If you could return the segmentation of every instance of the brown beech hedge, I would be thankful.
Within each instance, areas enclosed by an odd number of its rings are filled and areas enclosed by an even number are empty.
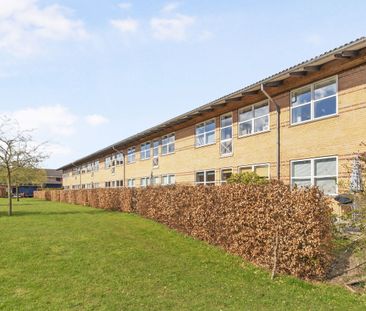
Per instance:
[[[104,209],[136,213],[164,224],[181,232],[212,244],[217,245],[254,263],[280,273],[288,274],[307,279],[323,279],[331,262],[331,247],[332,233],[331,211],[328,198],[316,188],[291,190],[289,186],[282,183],[273,181],[265,185],[245,185],[235,184],[211,187],[193,186],[152,187],[132,189],[125,188],[113,189],[67,190],[45,190],[34,193],[36,198],[84,205]]]

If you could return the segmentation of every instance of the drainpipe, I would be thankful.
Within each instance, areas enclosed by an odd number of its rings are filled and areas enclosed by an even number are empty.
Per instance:
[[[125,158],[125,153],[122,151],[117,150],[113,145],[112,148],[112,149],[118,153],[121,153],[123,157],[123,187],[126,187],[125,174],[125,167],[126,169],[125,161],[126,163]]]
[[[266,96],[269,101],[270,102],[275,105],[277,114],[277,141],[276,146],[277,144],[277,179],[280,180],[281,174],[280,170],[281,162],[281,150],[280,137],[281,139],[280,132],[280,107],[274,100],[266,91],[263,84],[261,84],[261,89],[262,93]]]

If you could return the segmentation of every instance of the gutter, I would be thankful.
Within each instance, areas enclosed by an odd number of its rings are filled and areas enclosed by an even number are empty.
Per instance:
[[[276,150],[277,155],[276,155],[277,175],[277,179],[280,180],[281,174],[280,170],[281,160],[281,147],[280,122],[280,107],[274,100],[267,92],[265,89],[263,82],[260,87],[260,88],[262,92],[273,105],[275,105],[276,109],[277,117],[277,133],[276,146],[277,152]]]

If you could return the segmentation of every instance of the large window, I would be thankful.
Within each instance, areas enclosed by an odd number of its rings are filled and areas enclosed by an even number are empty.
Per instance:
[[[134,147],[130,147],[129,149],[128,147],[127,156],[127,161],[128,163],[132,163],[135,162],[136,156],[136,151],[135,153],[136,148]]]
[[[337,157],[328,157],[326,158],[319,158],[303,160],[293,161],[291,163],[291,183],[293,186],[296,185],[300,187],[305,186],[317,186],[327,194],[337,194]]]
[[[269,178],[269,164],[252,164],[254,165],[249,165],[243,166],[239,168],[239,173],[252,172],[256,173],[259,176],[263,178]]]
[[[215,143],[215,120],[213,119],[196,125],[196,145],[197,147],[211,144]]]
[[[232,126],[233,122],[232,113],[224,115],[220,117],[221,132],[220,151],[221,155],[231,155],[233,151],[233,131]]]
[[[215,171],[213,170],[209,170],[205,171],[202,171],[196,172],[196,184],[199,185],[215,185]]]
[[[150,142],[145,142],[147,143],[141,144],[141,146],[140,159],[142,160],[149,159],[150,157],[151,149],[150,151],[151,146]]]
[[[239,125],[238,123],[239,131],[239,137],[270,130],[269,129],[269,106],[267,101],[262,103],[243,108],[239,110]]]
[[[142,177],[140,180],[140,186],[143,187],[148,187],[146,186],[150,185],[150,177]]]
[[[175,175],[171,174],[167,174],[169,175],[162,175],[162,185],[171,185],[175,184]]]
[[[226,169],[222,169],[221,172],[221,183],[223,184],[227,182],[227,179],[231,177],[232,173],[232,169],[230,168]]]
[[[169,154],[174,153],[175,149],[175,133],[163,136],[162,140],[162,144],[161,151],[162,155],[166,155]]]
[[[337,114],[337,82],[336,78],[332,78],[315,83],[294,91],[291,94],[291,123],[294,124],[300,123]]]

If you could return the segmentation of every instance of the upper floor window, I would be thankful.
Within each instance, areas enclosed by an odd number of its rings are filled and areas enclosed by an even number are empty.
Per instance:
[[[162,140],[162,144],[161,151],[162,155],[164,155],[172,153],[175,151],[175,133],[163,136]]]
[[[158,157],[159,153],[159,144],[160,146],[159,140],[155,140],[154,142],[153,140],[153,156],[154,158]]]
[[[94,162],[93,169],[94,171],[98,171],[99,169],[99,160],[97,160]]]
[[[337,79],[335,78],[324,80],[291,92],[291,124],[295,124],[328,116],[335,115],[337,112]]]
[[[267,101],[261,103],[249,106],[239,110],[239,137],[261,132],[268,131],[269,129],[269,105]]]
[[[213,170],[206,170],[208,171],[204,171],[196,172],[196,184],[199,185],[215,185],[215,171]]]
[[[105,168],[107,169],[111,167],[112,165],[112,158],[110,157],[106,157],[105,160]]]
[[[147,142],[142,144],[141,143],[140,159],[142,160],[149,159],[150,157],[151,150],[150,152],[151,145],[150,142]]]
[[[215,143],[215,121],[213,118],[212,120],[206,121],[197,125],[196,126],[196,145],[197,147],[211,144]]]
[[[299,186],[317,186],[327,194],[337,194],[337,157],[328,157],[326,158],[316,158],[312,159],[291,161],[291,184]]]
[[[134,147],[130,147],[129,149],[128,147],[127,156],[127,161],[128,163],[132,163],[135,162],[136,154],[135,155],[136,148]]]
[[[220,140],[221,138],[220,147],[220,151],[221,155],[228,155],[232,154],[233,148],[233,131],[232,126],[233,122],[232,113],[221,116],[220,120],[221,126],[221,135]]]
[[[115,156],[115,164],[118,165],[122,165],[123,163],[123,154],[121,153],[117,153]]]

